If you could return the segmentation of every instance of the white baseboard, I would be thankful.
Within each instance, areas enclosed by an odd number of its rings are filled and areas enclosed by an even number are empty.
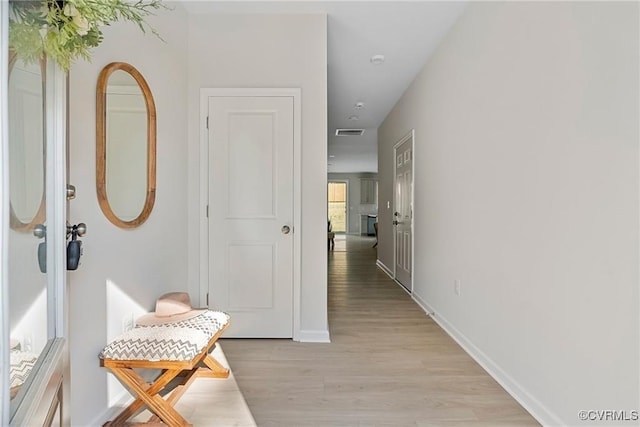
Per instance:
[[[376,262],[376,265],[394,281],[399,287],[409,295],[411,295],[411,291],[406,288],[398,281],[394,278],[393,271],[391,270],[384,264],[378,259]]]
[[[506,372],[496,364],[493,360],[477,347],[462,333],[451,323],[445,318],[438,314],[434,308],[422,298],[415,293],[411,296],[417,304],[450,336],[492,377],[543,426],[561,426],[567,424],[564,421],[528,392]]]
[[[301,330],[299,333],[299,342],[322,343],[331,343],[330,335],[328,330]]]
[[[434,309],[425,301],[418,295],[414,293],[414,294],[411,295],[413,300],[423,309],[428,316],[433,317],[434,313]]]
[[[376,265],[392,279],[395,280],[393,276],[393,271],[390,269],[383,263],[378,259],[377,261],[376,259]]]

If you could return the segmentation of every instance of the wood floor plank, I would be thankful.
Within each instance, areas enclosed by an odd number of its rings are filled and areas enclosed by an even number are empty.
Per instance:
[[[269,340],[224,339],[222,344],[237,382],[245,397],[258,426],[368,426],[454,427],[461,426],[490,426],[501,427],[534,426],[540,425],[512,398],[430,318],[411,299],[407,293],[376,266],[376,250],[372,248],[373,239],[350,236],[345,240],[338,237],[334,251],[329,251],[329,270],[328,309],[331,344],[297,343],[287,340]]]

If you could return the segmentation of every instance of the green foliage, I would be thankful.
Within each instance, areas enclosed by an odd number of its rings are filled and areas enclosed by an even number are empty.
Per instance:
[[[13,0],[11,4],[9,35],[10,48],[26,62],[38,62],[43,55],[55,61],[66,72],[78,58],[89,60],[92,48],[96,47],[104,40],[101,27],[117,21],[132,21],[144,32],[148,30],[159,37],[158,33],[145,22],[144,18],[158,9],[167,7],[158,0],[139,0],[131,2],[120,0],[53,0],[25,1]]]

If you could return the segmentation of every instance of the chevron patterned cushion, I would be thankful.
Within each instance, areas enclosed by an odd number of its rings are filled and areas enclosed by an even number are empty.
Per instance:
[[[15,349],[10,351],[10,387],[13,388],[21,385],[25,382],[37,360],[38,355],[28,352],[26,352]]]
[[[214,335],[228,323],[230,316],[223,312],[209,310],[193,318],[187,320],[171,323],[167,323],[159,325],[148,325],[150,326],[137,325],[138,328],[154,328],[165,327],[186,328],[190,328],[202,331],[208,335],[210,339]]]
[[[168,326],[160,327],[141,327],[135,328],[117,337],[109,344],[103,350],[100,354],[100,358],[105,359],[123,360],[168,361],[189,361],[198,355],[208,344],[210,338],[204,331],[188,328],[180,328]]]

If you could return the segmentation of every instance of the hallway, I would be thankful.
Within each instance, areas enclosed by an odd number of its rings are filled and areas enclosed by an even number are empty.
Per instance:
[[[537,422],[417,306],[406,293],[375,265],[377,251],[372,248],[375,239],[347,235],[345,241],[336,241],[336,250],[329,252],[329,322],[332,344],[295,343],[288,340],[251,340],[225,339],[222,344],[236,379],[259,426],[538,426]]]

